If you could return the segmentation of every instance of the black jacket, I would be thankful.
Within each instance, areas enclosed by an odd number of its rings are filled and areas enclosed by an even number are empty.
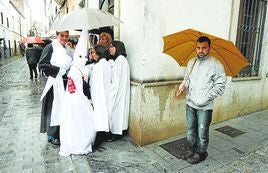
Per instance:
[[[40,70],[42,70],[45,74],[47,76],[51,76],[55,78],[57,75],[60,69],[60,68],[56,66],[51,64],[50,62],[53,50],[53,48],[52,44],[48,44],[50,45],[47,45],[44,49],[40,58],[38,66]]]
[[[27,48],[26,51],[26,59],[28,64],[37,64],[39,59],[38,50],[35,48]]]

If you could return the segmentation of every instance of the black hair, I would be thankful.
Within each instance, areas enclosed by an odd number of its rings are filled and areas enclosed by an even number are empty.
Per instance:
[[[32,43],[28,43],[28,45],[27,46],[31,48],[33,47],[33,44]]]
[[[211,44],[211,40],[206,36],[202,36],[198,38],[196,42],[203,43],[204,42],[208,42],[209,47]]]
[[[116,50],[114,57],[115,59],[120,55],[122,55],[126,57],[127,56],[125,47],[123,42],[119,41],[113,41],[111,42],[112,46],[113,46],[117,49]]]
[[[101,45],[95,45],[93,48],[98,56],[99,56],[99,59],[104,58],[106,58],[105,51],[106,53],[106,47],[105,47]]]

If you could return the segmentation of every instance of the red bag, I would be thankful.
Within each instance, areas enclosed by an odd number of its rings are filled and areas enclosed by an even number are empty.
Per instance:
[[[76,87],[74,83],[73,78],[72,80],[69,76],[68,78],[68,92],[69,90],[70,94],[75,93]]]

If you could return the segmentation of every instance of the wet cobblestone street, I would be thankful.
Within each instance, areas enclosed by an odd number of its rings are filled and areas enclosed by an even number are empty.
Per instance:
[[[39,134],[41,107],[40,96],[45,82],[43,77],[33,80],[29,79],[28,67],[25,58],[13,58],[13,61],[0,61],[0,173],[70,173],[86,173],[90,172],[97,173],[173,173],[189,173],[198,172],[227,173],[231,172],[240,173],[268,173],[268,110],[264,110],[236,118],[220,123],[212,125],[210,129],[210,141],[208,149],[208,158],[204,161],[196,165],[190,165],[184,160],[179,159],[159,146],[184,138],[185,134],[175,136],[169,139],[161,141],[141,147],[137,146],[128,135],[114,142],[104,142],[98,150],[88,155],[64,157],[59,156],[59,147],[53,145],[47,142],[46,134]],[[227,125],[245,132],[237,137],[230,137],[216,130]]]
[[[28,67],[23,57],[11,63],[1,66],[0,73],[0,130],[0,172],[66,172],[74,170],[72,163],[70,158],[59,157],[58,152],[59,148],[47,143],[45,134],[39,134],[41,102],[39,101],[43,86],[43,81],[39,78],[33,81],[29,79]]]

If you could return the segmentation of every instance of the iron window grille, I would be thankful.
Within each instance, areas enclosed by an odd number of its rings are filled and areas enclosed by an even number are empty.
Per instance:
[[[243,55],[248,59],[249,65],[240,71],[237,77],[247,77],[258,76],[259,72],[260,61],[262,45],[264,28],[266,15],[267,0],[240,0],[240,7],[238,23],[237,34],[236,45]]]

